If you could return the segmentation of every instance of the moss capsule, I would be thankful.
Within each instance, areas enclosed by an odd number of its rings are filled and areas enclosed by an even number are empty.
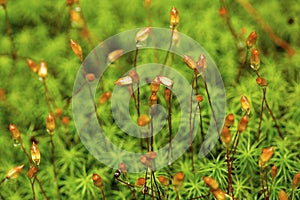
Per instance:
[[[30,149],[31,157],[34,162],[37,166],[40,164],[40,157],[41,159],[40,151],[37,145],[37,143],[36,145],[33,141],[31,148]]]

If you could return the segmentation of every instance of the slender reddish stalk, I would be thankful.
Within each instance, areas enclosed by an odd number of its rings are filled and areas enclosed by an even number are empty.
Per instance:
[[[152,174],[152,170],[151,169],[150,182],[151,192],[151,196],[152,200],[154,200],[154,196],[153,183],[152,178],[153,178]]]
[[[20,145],[22,150],[26,156],[30,164],[30,166],[34,165],[32,164],[32,160],[24,146],[22,139],[21,138],[18,140],[20,143]]]
[[[202,139],[202,143],[204,140],[204,135],[203,124],[202,115],[200,102],[197,102],[197,105],[199,109],[199,113],[200,127],[200,131]],[[196,95],[199,95],[199,86],[197,74],[195,74],[195,78],[196,84],[195,82],[196,87],[195,89]]]
[[[154,172],[153,167],[150,167],[151,173],[151,175],[153,179],[153,181],[157,191],[158,199],[161,200],[161,196],[159,188],[157,184],[157,182],[155,176],[155,170]],[[154,160],[152,161],[153,163],[154,166]],[[153,187],[151,186],[152,191],[153,189]]]
[[[232,169],[230,160],[229,149],[227,145],[226,148],[226,159],[228,171],[228,191],[227,191],[229,195],[231,193],[232,194],[232,198],[233,198],[233,194],[232,179]]]
[[[59,200],[60,198],[60,194],[57,175],[55,164],[55,155],[54,151],[55,147],[53,140],[53,136],[54,135],[50,134],[51,153],[51,157],[53,172],[54,177],[56,185],[57,193],[57,199]],[[52,111],[50,101],[51,103],[51,98],[49,92],[46,82],[46,79],[44,78],[42,79],[45,92],[46,101],[48,108],[50,114],[54,113]]]
[[[266,167],[265,171],[265,175],[266,189],[268,194],[267,198],[270,199],[270,193],[268,185],[268,172]]]
[[[284,138],[279,126],[276,118],[274,114],[267,101],[266,95],[267,91],[267,88],[262,88],[263,93],[262,106],[260,116],[260,120],[258,130],[258,139],[259,141],[260,134],[261,130],[260,132],[261,126],[262,117],[263,107],[263,103],[264,103],[274,123],[274,127],[275,127],[279,135],[282,139]],[[257,77],[261,77],[258,71],[259,70],[255,70]]]
[[[181,199],[179,198],[179,194],[177,189],[174,185],[174,189],[176,194],[176,200],[177,200]]]
[[[171,33],[170,41],[168,49],[166,53],[165,59],[164,59],[160,73],[160,75],[162,75],[164,71],[165,66],[169,56],[170,52],[173,42],[173,38],[175,27],[173,27]]]
[[[135,103],[136,111],[137,109],[138,119],[140,116],[140,90],[139,86],[140,84],[140,80],[138,80],[137,85],[137,99],[135,96],[133,88],[132,89],[134,99]],[[139,48],[136,46],[135,54],[133,63],[135,72],[136,74],[137,60],[138,55],[139,51]],[[140,140],[140,144],[141,150],[142,152],[143,144],[143,138],[141,137]],[[142,136],[142,133],[139,134],[141,134],[140,136]]]
[[[51,103],[51,99],[48,88],[46,83],[46,79],[44,77],[42,80],[45,92],[45,96],[47,105],[48,107],[49,113],[51,113],[52,115],[53,111],[52,113]]]
[[[238,130],[236,133],[237,137],[236,142],[236,144],[233,143],[234,147],[233,145],[233,150],[231,160],[231,168],[233,166],[234,156],[236,152],[238,144],[239,144],[240,134]]]
[[[192,89],[190,97],[190,114],[189,118],[190,134],[190,150],[192,162],[192,172],[194,172],[194,161],[193,146],[193,142],[192,144],[193,138],[193,131],[192,116],[192,100],[194,92],[194,76],[193,74],[192,81]]]
[[[138,79],[137,86],[137,98],[136,102],[137,101],[136,103],[137,107],[137,113],[139,118],[140,116],[140,90],[139,85],[139,81]],[[134,59],[134,69],[136,73],[137,62],[137,59],[139,51],[138,47],[136,47],[136,49]]]
[[[93,104],[94,113],[92,113],[91,114],[90,118],[91,116],[92,118],[92,114],[94,114],[95,114],[97,118],[99,123],[101,123],[100,117],[97,111],[97,106],[94,100],[94,98],[93,93],[89,82],[86,78],[86,82],[88,89],[91,100]],[[104,143],[105,149],[109,148],[108,147],[108,145],[106,140],[105,137],[103,141]],[[85,69],[83,68],[82,67],[85,78],[87,75],[87,73]],[[86,85],[84,84],[77,93],[79,93],[81,89]],[[88,119],[87,122],[88,123],[89,123]]]
[[[146,168],[145,177],[145,181],[144,188],[148,187],[147,186],[147,181],[148,171],[148,167]],[[145,192],[143,195],[143,199],[145,200],[146,194]]]
[[[130,183],[123,180],[119,178],[117,178],[118,181],[124,184],[130,189],[134,200],[136,200],[135,192],[134,187],[134,185],[130,184]],[[103,199],[105,199],[104,191],[102,188],[101,192],[102,192]],[[133,191],[132,189],[133,187]]]
[[[263,96],[261,105],[260,116],[259,124],[258,129],[258,139],[257,139],[259,142],[261,132],[261,128],[263,117],[264,105],[266,98],[266,94],[263,90]]]
[[[216,117],[214,110],[212,106],[211,98],[209,93],[207,84],[205,79],[203,79],[205,88],[209,103],[212,113],[212,115],[216,125],[216,131],[219,132],[219,129]]]
[[[152,107],[151,108],[151,112],[150,127],[150,151],[154,151],[153,144],[154,146],[154,139],[153,130],[154,132],[153,127],[153,123],[154,111]]]
[[[264,195],[264,200],[268,199],[266,197],[266,195],[264,185],[264,179],[263,175],[264,177],[263,173],[263,169],[264,168],[260,167],[260,175],[261,181],[262,191]]]
[[[39,186],[41,191],[42,191],[43,194],[46,200],[50,199],[48,198],[46,193],[40,181],[36,175],[35,178],[35,179]]]
[[[36,198],[34,186],[35,178],[32,180],[31,179],[29,180],[30,182],[33,195],[33,200],[37,199]]]
[[[172,117],[171,102],[171,95],[170,97],[167,101],[168,111],[168,120],[169,136],[169,142],[168,157],[170,163],[170,157],[172,157]]]
[[[20,143],[20,145],[22,150],[26,156],[30,164],[30,166],[33,166],[33,164],[32,160],[29,155],[29,154],[25,148],[21,137],[19,141]],[[45,199],[49,199],[48,198],[44,189],[37,176],[38,175],[35,175],[34,179],[35,181],[36,180],[39,185],[40,189],[42,192],[45,198]],[[33,186],[32,187],[33,196],[35,199],[35,195],[34,186]],[[31,185],[34,185],[34,180],[32,183],[32,181],[30,178],[29,180],[31,184]]]
[[[295,50],[286,42],[277,35],[267,23],[263,20],[255,9],[250,3],[245,0],[238,0],[237,2],[248,12],[261,27],[273,41],[276,44],[286,50],[289,56],[291,56],[295,54]]]
[[[282,133],[279,127],[277,120],[272,111],[267,101],[267,99],[265,99],[265,103],[266,107],[269,112],[269,113],[271,116],[275,124],[274,125],[277,130],[277,131],[279,135],[282,139],[284,138]],[[266,90],[263,91],[266,93]]]
[[[103,188],[99,189],[101,190],[102,198],[104,200],[106,200],[105,193],[104,194],[104,189]]]
[[[292,188],[291,197],[290,199],[293,200],[294,194],[294,188]]]

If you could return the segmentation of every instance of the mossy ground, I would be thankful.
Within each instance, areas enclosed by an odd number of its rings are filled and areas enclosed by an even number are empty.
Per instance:
[[[114,170],[105,166],[91,156],[80,141],[72,117],[72,109],[69,101],[72,95],[73,85],[81,62],[73,53],[69,45],[70,38],[76,40],[82,47],[84,56],[103,40],[120,32],[149,25],[144,1],[139,0],[123,1],[119,0],[109,1],[81,0],[80,7],[90,34],[90,41],[82,31],[84,26],[80,23],[70,22],[69,10],[66,1],[41,1],[7,0],[7,9],[13,44],[7,32],[4,8],[0,9],[0,123],[0,177],[4,177],[9,168],[25,163],[25,169],[17,179],[7,181],[0,185],[0,194],[6,199],[32,199],[32,192],[26,176],[29,164],[19,146],[15,147],[8,129],[10,123],[15,124],[21,132],[25,147],[29,150],[31,143],[30,138],[34,137],[38,142],[42,157],[38,176],[51,200],[56,198],[51,161],[51,148],[45,122],[48,112],[43,84],[36,74],[29,69],[26,63],[28,57],[38,62],[44,58],[48,66],[47,82],[50,94],[55,101],[56,108],[63,108],[62,116],[57,120],[57,128],[54,135],[56,166],[58,174],[58,180],[62,199],[101,199],[100,190],[94,186],[91,177],[93,173],[98,173],[103,178],[105,195],[109,199],[130,199],[132,193],[127,187],[117,183],[113,178]],[[239,57],[235,41],[229,31],[224,20],[219,15],[220,2],[214,1],[166,1],[152,0],[150,10],[152,26],[169,28],[169,12],[174,3],[180,15],[179,31],[193,38],[204,47],[217,64],[226,88],[227,113],[234,113],[237,120],[243,115],[240,105],[240,97],[245,94],[251,102],[251,112],[247,129],[241,136],[235,159],[235,166],[233,174],[233,185],[236,197],[240,199],[264,199],[261,191],[258,161],[263,147],[275,146],[275,152],[269,163],[269,167],[276,163],[278,171],[271,193],[271,199],[277,199],[278,191],[283,188],[290,195],[293,176],[299,172],[300,120],[299,96],[300,92],[300,55],[300,6],[298,0],[249,1],[263,20],[271,27],[276,34],[291,45],[296,53],[292,56],[276,44],[248,12],[236,1],[226,1],[228,11],[234,30],[239,33],[243,46],[250,32],[256,30],[258,34],[257,48],[261,50],[261,63],[260,74],[268,80],[267,100],[278,120],[284,139],[280,138],[267,111],[264,112],[261,139],[256,143],[262,92],[255,80],[257,75],[249,66],[243,68],[239,84],[234,84],[239,64]],[[225,147],[219,143],[209,156],[203,160],[195,159],[195,174],[191,170],[191,160],[188,152],[173,164],[171,168],[162,169],[155,174],[170,177],[181,170],[185,175],[184,183],[178,192],[180,199],[188,199],[210,193],[202,180],[203,176],[211,176],[219,182],[220,188],[227,191],[227,168],[225,160]],[[112,117],[108,113],[109,106],[101,106],[99,110],[102,122],[111,133],[109,136],[112,141],[119,142],[128,149],[137,149],[138,144],[115,134],[120,132],[112,124]],[[119,78],[113,68],[106,76],[106,82],[113,83]],[[132,66],[132,53],[125,59],[118,64]],[[175,199],[177,192],[171,187],[165,190],[171,199]],[[102,88],[96,95],[113,88],[113,84],[102,84]],[[129,174],[129,181],[133,184],[138,177],[143,177],[143,174]],[[70,117],[70,123],[65,127],[61,121],[62,117]],[[300,192],[298,188],[295,192],[294,199],[300,199]],[[163,60],[166,52],[159,52],[159,59]],[[137,197],[141,198],[141,188],[137,188]],[[17,54],[16,59],[12,59],[11,54],[12,50]],[[43,199],[42,193],[37,192],[37,199]],[[180,59],[173,63],[184,66]],[[206,102],[206,107],[208,113],[209,108]],[[133,118],[137,118],[133,111]],[[37,184],[36,191],[40,191]],[[147,96],[143,100],[148,101]]]

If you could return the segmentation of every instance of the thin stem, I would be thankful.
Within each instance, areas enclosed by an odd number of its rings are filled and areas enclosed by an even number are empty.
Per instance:
[[[265,171],[265,175],[266,189],[268,194],[267,199],[270,199],[270,192],[268,186],[268,172],[266,167]]]
[[[200,129],[202,140],[203,143],[204,141],[204,134],[203,125],[202,114],[201,109],[200,102],[197,102],[197,105],[199,109],[199,115],[200,125]],[[199,86],[197,74],[195,74],[195,78],[196,84],[195,82],[196,86],[196,95],[199,95]]]
[[[22,139],[21,138],[18,140],[20,144],[22,150],[26,156],[30,164],[30,166],[34,165],[32,164],[32,160],[24,146]]]
[[[172,46],[173,40],[173,38],[175,27],[173,27],[171,33],[170,41],[168,49],[163,63],[162,66],[162,70],[161,68],[160,75],[162,75],[163,74],[164,68],[168,59],[169,53],[170,55],[170,50]]]
[[[269,112],[269,113],[271,116],[275,124],[274,125],[277,130],[278,133],[282,140],[284,138],[282,133],[277,122],[276,118],[273,113],[267,101],[267,99],[265,99],[265,103],[266,107]],[[264,88],[264,93],[266,93],[266,88]]]
[[[231,150],[230,148],[229,154],[232,154],[234,149],[235,145],[238,135],[238,130],[235,135],[233,140]]]
[[[262,191],[264,195],[264,200],[266,200],[266,196],[264,186],[264,180],[263,173],[263,169],[264,168],[260,167],[260,175],[261,181]]]
[[[46,193],[40,181],[37,176],[35,176],[35,180],[36,180],[40,188],[40,189],[42,192],[46,200],[50,199],[48,198]]]
[[[152,200],[154,200],[154,192],[152,178],[153,178],[152,174],[152,170],[151,169],[150,181],[151,195]]]
[[[118,181],[126,185],[130,190],[132,194],[134,200],[135,199],[136,200],[135,191],[135,186],[131,184],[130,183],[118,178],[116,178]],[[101,190],[103,199],[105,200],[105,197],[103,187]]]
[[[60,199],[60,194],[57,175],[55,164],[55,157],[54,153],[55,147],[53,140],[53,135],[50,135],[51,151],[51,156],[53,171],[54,176],[57,189],[57,198]]]
[[[132,84],[127,87],[130,87],[130,91],[132,91],[131,97],[133,98],[136,110],[137,110],[138,116],[139,118],[139,109],[137,103],[138,100],[137,99],[134,92],[133,85]]]
[[[136,110],[137,110],[138,118],[140,117],[140,90],[139,85],[140,81],[138,79],[137,86],[137,98],[138,99],[134,98]],[[136,72],[137,74],[136,70],[137,64],[137,59],[139,51],[138,46],[137,48],[137,43],[136,45],[136,49],[133,63],[134,67],[135,74]],[[141,150],[142,152],[143,144],[143,138],[141,137],[140,140],[140,144]],[[134,92],[132,87],[133,94],[135,98]],[[142,136],[142,133],[139,134],[141,134],[140,136]]]
[[[31,189],[33,194],[33,200],[37,199],[36,198],[34,186],[35,178],[34,179],[34,180],[29,179],[31,185]]]
[[[262,122],[263,117],[264,105],[266,98],[266,94],[263,90],[263,96],[261,105],[260,116],[259,124],[258,129],[258,137],[257,141],[259,141],[261,132],[261,128]]]
[[[140,93],[139,82],[138,80],[137,87],[137,103],[136,101],[137,107],[137,112],[139,118],[140,116]],[[138,47],[136,47],[135,55],[134,57],[134,61],[133,65],[134,63],[134,69],[136,73],[137,62],[137,59],[139,51]]]
[[[238,0],[237,2],[248,12],[261,27],[273,41],[273,42],[281,47],[285,50],[286,50],[289,56],[292,56],[295,52],[295,50],[286,42],[277,35],[276,34],[272,29],[260,16],[250,3],[245,0]]]
[[[155,178],[155,173],[154,175],[155,172],[152,168],[151,170],[151,174],[153,178],[156,189],[157,189],[158,199],[161,200],[161,198],[160,191]]]
[[[94,114],[95,113],[99,123],[101,123],[100,117],[98,113],[97,112],[97,106],[94,100],[93,92],[92,91],[89,81],[86,79],[85,78],[88,89],[90,97],[91,98],[94,110]],[[105,148],[106,150],[108,146],[106,139],[105,137],[103,140]],[[83,67],[82,69],[85,77],[87,76],[87,73],[85,69]],[[84,84],[77,93],[79,93],[79,92],[83,87],[84,86],[86,85]],[[92,118],[92,115],[91,116]]]
[[[83,21],[84,25],[83,31],[85,31],[85,34],[90,45],[92,49],[94,48],[94,44],[91,37],[89,29],[87,25],[87,22],[83,14],[84,13],[81,13],[81,17]],[[78,7],[80,7],[80,4],[78,0]]]
[[[237,147],[239,143],[240,135],[239,131],[237,131],[236,134],[237,135],[236,144],[232,144],[234,145],[231,159],[231,169],[233,166],[234,158],[237,148]]]
[[[265,99],[264,102],[268,111],[271,116],[274,123],[274,125],[278,133],[282,140],[284,138],[279,126],[276,118],[274,115],[272,110],[269,105],[267,101],[266,96],[267,89],[265,88],[263,88],[263,95]],[[259,70],[255,70],[257,77],[261,77],[258,71]]]
[[[235,154],[239,143],[240,135],[239,131],[237,129],[234,139],[234,143],[233,141],[232,146],[233,150],[231,150],[232,155],[230,160],[228,164],[228,186],[229,194],[230,192],[233,200],[234,198],[234,191],[232,185],[232,171],[234,159]],[[229,158],[229,154],[228,147],[226,151],[228,158],[227,156],[227,160]]]
[[[176,200],[179,200],[179,194],[177,189],[174,185],[174,189],[176,194]]]
[[[147,181],[148,171],[148,167],[146,168],[145,177],[145,181],[144,188],[147,187]],[[145,199],[146,195],[146,193],[144,193],[143,196],[144,196],[143,199]]]
[[[46,104],[47,102],[48,109],[51,114],[53,113],[52,110],[50,102],[51,102],[51,98],[50,97],[48,88],[46,83],[46,79],[44,77],[42,80],[45,92]]]
[[[152,106],[151,107],[151,112],[150,127],[150,151],[153,151],[154,149],[153,147],[154,143],[154,139],[153,130],[154,132],[153,128],[153,124],[154,110]]]
[[[291,195],[291,200],[293,200],[294,192],[294,188],[292,188]]]
[[[236,33],[231,23],[229,16],[227,14],[227,17],[225,19],[226,24],[231,34],[235,40],[238,45],[239,39],[238,34]],[[240,52],[240,49],[239,50]]]
[[[272,191],[273,186],[274,182],[274,178],[272,178],[269,192],[269,196],[270,198],[270,194]]]
[[[193,138],[193,131],[192,116],[192,100],[194,92],[194,75],[192,78],[192,89],[190,97],[190,111],[189,115],[190,114],[189,118],[190,134],[190,150],[192,162],[192,172],[194,172],[194,161],[193,146],[193,142],[192,144]]]
[[[33,164],[32,160],[29,155],[27,151],[24,146],[22,139],[20,137],[19,142],[22,150],[26,156],[30,164],[30,166],[33,166]],[[36,174],[34,181],[35,180],[37,181],[42,192],[45,197],[45,199],[49,200],[48,199],[48,198],[44,189],[37,176]],[[32,185],[33,183],[34,185],[34,182],[32,183],[31,179],[29,179]],[[34,194],[34,190],[33,188],[33,192]]]
[[[134,188],[134,185],[130,184],[130,183],[123,180],[119,178],[116,178],[118,181],[126,185],[127,187]]]
[[[146,139],[145,137],[146,141],[147,152],[151,151],[150,150],[149,140],[148,135],[148,130],[146,133]],[[147,126],[150,127],[150,125]]]
[[[226,148],[226,159],[228,171],[228,194],[232,193],[232,198],[234,198],[233,192],[232,181],[232,169],[230,161],[229,149],[227,145]]]
[[[0,185],[4,183],[6,180],[6,178],[5,178],[1,180]]]
[[[102,198],[103,200],[107,199],[105,197],[104,189],[103,188],[99,189],[101,190]]]
[[[203,79],[205,88],[209,103],[212,113],[214,121],[215,121],[216,127],[217,132],[219,132],[218,124],[216,118],[216,116],[214,110],[212,106],[212,104],[210,96],[208,89],[208,87],[205,79]]]
[[[170,157],[172,157],[172,117],[171,102],[171,94],[167,102],[168,106],[168,120],[169,136],[169,143],[168,156],[168,160],[170,164]]]

